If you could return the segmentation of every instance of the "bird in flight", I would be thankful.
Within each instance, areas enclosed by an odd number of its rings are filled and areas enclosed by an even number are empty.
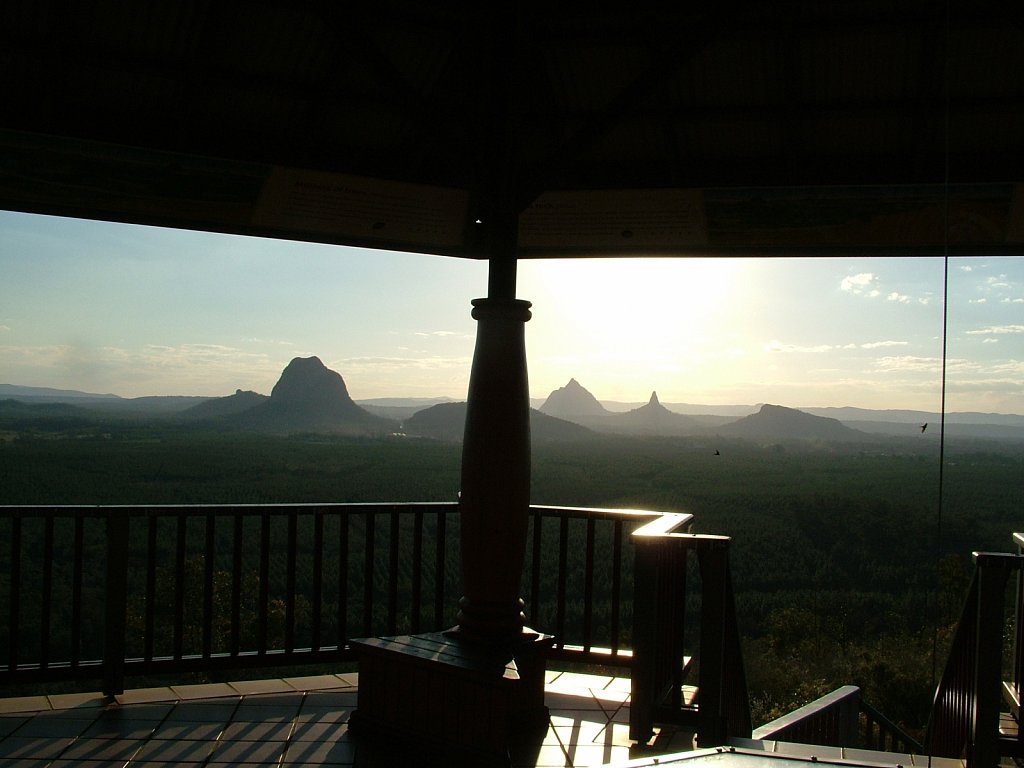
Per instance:
[[[928,426],[928,423],[925,423],[920,426],[920,430],[923,434],[925,432]]]

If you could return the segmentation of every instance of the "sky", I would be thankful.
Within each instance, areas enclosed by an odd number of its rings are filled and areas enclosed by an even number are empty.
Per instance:
[[[154,395],[224,396],[240,389],[269,393],[289,359],[314,355],[343,376],[353,398],[408,397],[465,398],[475,337],[470,301],[487,293],[486,262],[71,219],[0,211],[0,383],[111,393],[127,397]],[[1024,414],[1024,258],[894,258],[590,259],[520,261],[517,295],[534,303],[525,334],[532,397],[542,398],[574,378],[601,400],[644,403],[655,390],[663,403],[738,404],[773,403],[790,407],[841,406],[937,411],[941,405],[944,275],[949,271],[946,337],[946,410]]]

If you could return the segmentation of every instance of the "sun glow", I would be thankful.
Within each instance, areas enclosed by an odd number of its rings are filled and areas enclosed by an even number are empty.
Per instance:
[[[534,302],[534,317],[527,329],[529,358],[542,363],[547,377],[532,382],[535,393],[566,384],[570,377],[600,379],[610,390],[601,397],[636,399],[646,396],[651,389],[670,386],[709,359],[727,354],[713,329],[739,297],[739,263],[732,259],[593,259],[520,262],[519,295]],[[570,340],[583,334],[586,344]]]

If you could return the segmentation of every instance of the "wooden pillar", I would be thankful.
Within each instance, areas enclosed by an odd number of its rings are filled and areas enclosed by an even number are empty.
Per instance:
[[[477,321],[477,336],[470,379],[462,463],[461,518],[463,594],[460,604],[457,633],[465,638],[492,641],[516,640],[523,632],[524,619],[520,588],[526,548],[530,484],[530,437],[528,380],[525,347],[525,324],[531,317],[529,302],[515,299],[515,254],[507,238],[490,261],[489,298],[473,300],[473,316]]]
[[[515,247],[492,248],[488,298],[473,300],[473,316],[477,321],[477,338],[470,378],[463,452],[460,505],[463,594],[459,604],[458,626],[444,633],[350,640],[360,662],[359,706],[348,721],[353,733],[375,734],[385,741],[399,730],[442,760],[457,759],[459,764],[510,765],[509,750],[514,744],[538,746],[550,719],[544,700],[545,662],[553,637],[527,630],[520,595],[528,525],[530,481],[529,403],[524,331],[530,316],[530,302],[515,299]],[[501,239],[502,246],[514,245],[514,237]]]

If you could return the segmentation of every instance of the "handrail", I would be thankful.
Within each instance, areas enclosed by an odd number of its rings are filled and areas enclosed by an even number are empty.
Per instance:
[[[331,663],[353,659],[346,640],[352,636],[440,630],[452,624],[458,588],[458,504],[453,502],[409,503],[224,505],[0,506],[0,560],[0,650],[0,685],[102,677],[106,692],[118,693],[126,675],[178,673],[216,669]],[[634,565],[625,545],[633,528],[665,518],[678,524],[691,516],[639,510],[586,509],[535,505],[530,508],[531,541],[523,587],[531,625],[556,635],[555,660],[632,666],[631,584]],[[612,571],[610,579],[594,577],[599,567]],[[105,605],[99,616],[89,608]]]
[[[843,747],[853,747],[910,754],[922,754],[923,746],[863,699],[859,687],[847,684],[781,717],[760,726],[753,731],[751,738],[758,740],[771,740]]]
[[[634,590],[635,661],[631,681],[630,738],[641,743],[648,741],[656,722],[676,723],[693,728],[702,747],[722,744],[731,736],[749,736],[751,729],[749,700],[739,638],[728,556],[729,537],[679,532],[678,527],[688,525],[689,520],[661,518],[637,530],[633,536],[636,554]],[[700,600],[697,702],[684,695],[683,684],[687,663],[684,656],[688,571],[693,558],[700,573]]]
[[[1016,583],[1016,593],[1014,615],[1014,634],[1011,678],[1006,689],[1014,716],[1019,719],[1022,686],[1024,688],[1024,568],[1017,570]],[[1018,555],[1024,554],[1024,533],[1015,532],[1012,536],[1014,546]],[[1018,740],[1024,739],[1024,733],[1018,732]]]
[[[911,736],[867,701],[861,697],[860,702],[861,719],[863,723],[862,736],[862,743],[865,748],[874,750],[914,754],[923,754],[926,750],[921,743]]]
[[[1001,743],[999,727],[1006,587],[1011,571],[1019,572],[1024,564],[1024,554],[974,552],[973,557],[976,568],[950,650],[945,669],[936,692],[925,747],[934,755],[966,759],[968,768],[995,766],[1006,744]]]
[[[850,747],[861,746],[857,736],[857,721],[860,708],[860,687],[847,684],[807,704],[755,729],[750,737],[759,740],[773,740]]]

